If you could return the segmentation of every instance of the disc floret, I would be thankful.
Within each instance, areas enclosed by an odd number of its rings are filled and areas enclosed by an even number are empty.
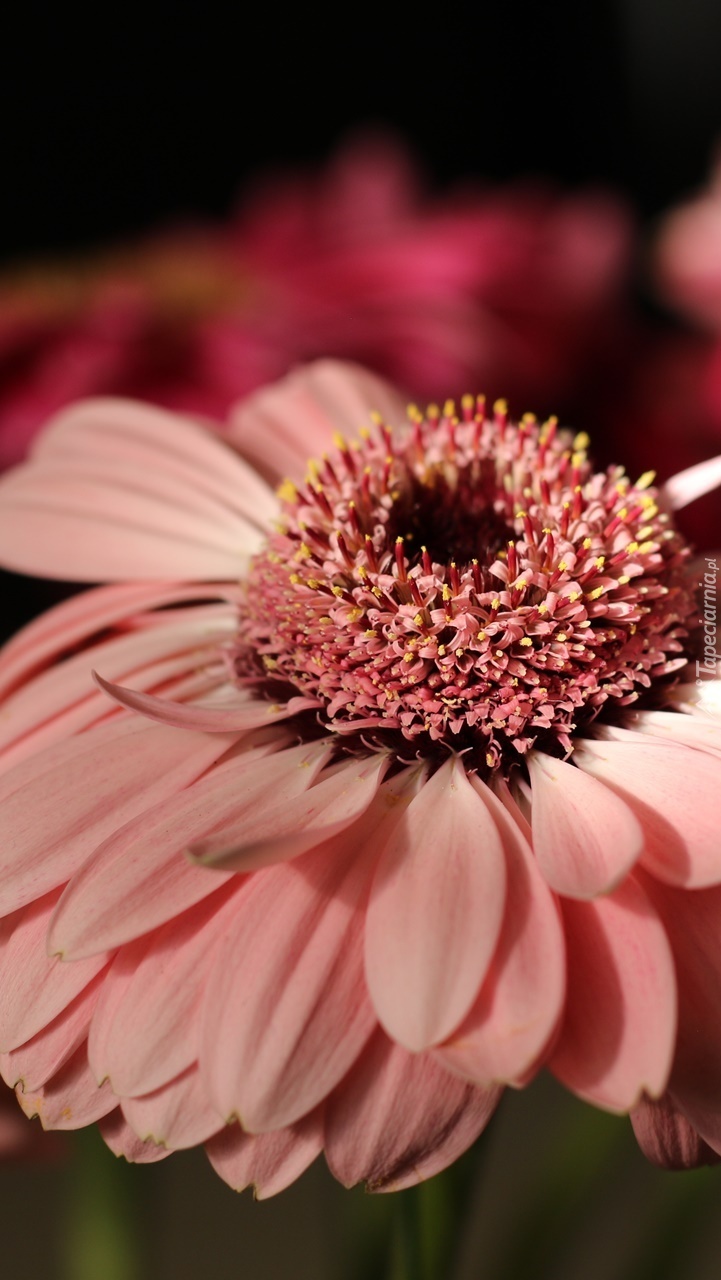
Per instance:
[[[441,744],[472,753],[472,766],[486,773],[520,758],[535,744],[565,754],[572,750],[572,735],[608,704],[625,707],[684,663],[695,605],[684,567],[689,551],[658,499],[652,472],[631,483],[621,467],[595,473],[587,457],[588,437],[559,430],[555,417],[541,423],[530,413],[513,423],[502,401],[487,415],[483,398],[463,397],[459,416],[452,401],[421,413],[411,405],[406,423],[394,429],[379,418],[351,444],[338,436],[330,453],[311,465],[303,484],[284,483],[279,492],[283,520],[253,564],[248,582],[237,669],[242,678],[280,680],[319,699],[326,727],[345,735],[362,734],[380,746],[401,735],[422,755],[433,754]]]

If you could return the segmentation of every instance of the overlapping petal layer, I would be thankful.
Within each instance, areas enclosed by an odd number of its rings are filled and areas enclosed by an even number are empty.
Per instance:
[[[660,531],[629,552],[622,525],[655,507],[643,477],[633,517],[619,505],[617,483],[578,468],[587,528],[602,529],[608,551],[589,551],[561,504],[555,515],[577,562],[562,570],[545,528],[543,553],[529,513],[474,511],[493,563],[445,569],[398,552],[373,570],[377,531],[366,534],[373,597],[342,533],[327,539],[325,614],[311,595],[325,586],[303,576],[293,635],[300,651],[312,627],[338,660],[331,715],[323,696],[278,675],[274,651],[249,652],[242,626],[246,564],[278,508],[270,490],[230,448],[191,423],[139,408],[99,402],[61,416],[26,468],[0,483],[0,556],[16,567],[117,581],[61,606],[18,637],[0,658],[7,716],[0,731],[0,1068],[27,1112],[60,1129],[98,1122],[111,1149],[142,1162],[204,1142],[214,1167],[232,1185],[271,1195],[293,1180],[322,1149],[336,1177],[387,1191],[429,1176],[460,1155],[487,1123],[505,1084],[524,1085],[544,1062],[579,1095],[613,1111],[635,1108],[642,1145],[688,1162],[721,1145],[721,1094],[716,1049],[720,859],[713,806],[721,775],[719,702],[672,678],[690,655],[681,544],[663,560]],[[371,377],[325,364],[245,404],[235,422],[235,438],[273,480],[281,469],[301,484],[300,459],[330,446],[334,429],[351,433],[370,408],[393,420],[398,397]],[[506,474],[522,485],[535,426],[516,428],[497,410]],[[453,458],[430,442],[428,471],[453,494]],[[563,732],[555,732],[539,669],[557,675]],[[374,700],[374,715],[334,723],[351,686],[353,698]],[[406,722],[395,691],[379,731],[390,670],[410,690]],[[485,663],[494,665],[488,730],[476,695]],[[296,610],[295,568],[312,553],[299,541],[283,589]],[[359,608],[376,609],[361,658],[354,638]],[[362,544],[360,518],[346,494],[342,520]],[[603,667],[627,625],[628,661]],[[642,581],[652,618],[626,589],[630,577]],[[534,582],[520,581],[516,553],[536,565]],[[353,471],[353,450],[341,441],[336,470]],[[621,557],[630,574],[610,577],[605,555]],[[560,444],[559,476],[546,469],[543,484],[567,485]],[[399,625],[427,638],[404,651]],[[658,698],[645,710],[642,692],[657,680]],[[337,565],[359,575],[353,596]],[[481,610],[494,639],[476,639]],[[255,598],[255,616],[282,606]],[[306,651],[286,669],[307,672]],[[546,458],[556,427],[538,445]],[[582,684],[562,683],[571,665]]]

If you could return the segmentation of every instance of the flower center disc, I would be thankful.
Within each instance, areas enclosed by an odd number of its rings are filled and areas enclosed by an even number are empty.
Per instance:
[[[311,466],[305,484],[281,486],[282,524],[250,567],[236,663],[238,678],[277,689],[279,681],[320,700],[323,727],[377,748],[405,746],[404,755],[438,756],[443,746],[469,753],[465,765],[484,774],[514,763],[539,740],[544,749],[566,755],[572,748],[571,733],[594,718],[606,702],[625,707],[686,662],[688,628],[696,607],[684,567],[690,551],[657,501],[651,472],[632,485],[620,467],[594,474],[586,455],[588,437],[559,431],[555,418],[541,424],[531,414],[512,424],[501,401],[487,417],[482,398],[463,397],[459,418],[452,402],[423,416],[412,406],[406,424],[394,430],[379,419],[351,445],[337,437],[333,452]]]

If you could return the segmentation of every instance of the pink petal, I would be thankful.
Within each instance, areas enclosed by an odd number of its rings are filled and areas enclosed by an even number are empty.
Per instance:
[[[74,1130],[93,1123],[115,1108],[117,1101],[108,1084],[97,1085],[90,1072],[87,1062],[86,1047],[84,1042],[54,1077],[41,1088],[27,1093],[18,1090],[18,1100],[25,1114],[31,1118],[38,1116],[44,1128]]]
[[[721,485],[721,455],[690,467],[672,477],[660,488],[660,497],[663,504],[674,510],[680,509],[713,490]]]
[[[671,1084],[673,1100],[708,1142],[714,1137],[708,1130],[710,1122],[715,1129],[714,1146],[721,1137],[721,965],[721,886],[688,893],[675,889],[647,875],[643,877],[644,887],[660,916],[672,947],[676,968],[679,993],[679,1021],[676,1053]]]
[[[628,741],[584,740],[578,742],[574,756],[577,764],[621,797],[640,821],[644,832],[645,848],[640,860],[647,869],[663,880],[690,888],[702,887],[721,880],[721,843],[719,839],[716,795],[721,785],[721,759],[713,754],[665,741],[640,740],[631,734]]]
[[[721,1158],[700,1136],[683,1114],[677,1108],[668,1094],[655,1101],[645,1098],[632,1111],[630,1117],[636,1138],[645,1156],[654,1164],[665,1169],[686,1169],[718,1163]]]
[[[472,782],[493,815],[503,842],[507,868],[507,900],[500,939],[488,973],[472,1011],[449,1041],[435,1049],[435,1054],[444,1065],[480,1085],[494,1080],[523,1084],[553,1035],[563,1009],[566,981],[564,938],[556,902],[541,876],[529,845],[498,799],[478,778]]]
[[[137,721],[130,727],[117,722],[104,733],[93,730],[18,766],[0,778],[0,823],[5,837],[0,848],[0,911],[6,913],[38,897],[69,878],[103,840],[146,809],[179,791],[212,764],[233,743],[233,738],[172,729]]]
[[[581,1097],[610,1110],[625,1111],[637,1105],[644,1091],[654,1098],[660,1096],[666,1087],[675,1044],[676,1026],[676,984],[672,954],[663,925],[640,886],[630,877],[610,895],[590,902],[562,900],[568,955],[568,989],[565,1018],[549,1065],[558,1078]]]
[[[607,892],[622,880],[641,853],[645,841],[641,824],[623,800],[607,787],[574,765],[549,756],[540,751],[532,751],[527,758],[532,790],[532,814],[533,848],[540,868],[547,882],[557,892],[571,897],[586,899]]]
[[[185,1149],[200,1144],[224,1127],[223,1120],[208,1102],[196,1066],[191,1066],[183,1074],[153,1093],[138,1098],[124,1099],[121,1108],[126,1120],[141,1139],[175,1150]]]
[[[236,694],[229,706],[220,707],[176,702],[113,685],[93,670],[92,675],[99,688],[121,705],[159,722],[181,728],[191,728],[206,732],[246,732],[273,724],[306,709],[311,709],[320,705],[317,700],[298,697],[283,705],[273,704]]]
[[[214,436],[181,417],[130,402],[101,400],[82,403],[60,414],[41,437],[31,461],[0,480],[0,560],[18,571],[78,581],[157,579],[205,580],[237,578],[247,557],[261,546],[261,531],[276,512],[275,500],[261,480]]]
[[[165,1158],[171,1154],[171,1149],[151,1142],[143,1142],[126,1121],[119,1107],[99,1121],[99,1129],[106,1144],[115,1155],[125,1158],[128,1162],[144,1164],[153,1163]]]
[[[167,583],[136,583],[132,582],[92,589],[59,604],[31,622],[7,642],[0,654],[0,696],[6,696],[15,686],[24,684],[29,678],[90,637],[99,635],[116,624],[132,617],[140,611],[205,598],[216,599],[220,589],[212,587],[183,586]]]
[[[235,755],[184,790],[176,793],[112,833],[70,882],[60,902],[50,932],[50,946],[73,960],[126,942],[166,922],[215,891],[231,873],[209,872],[189,863],[183,856],[190,842],[262,806],[273,806],[291,799],[309,785],[330,754],[328,741],[318,742],[278,752],[268,761],[274,743]],[[220,742],[220,735],[194,735],[206,742]],[[165,733],[181,737],[190,732],[164,728]]]
[[[206,1144],[206,1150],[212,1166],[219,1175],[233,1190],[240,1191],[252,1186],[256,1199],[265,1199],[282,1191],[299,1177],[316,1158],[322,1148],[322,1126],[320,1113],[315,1111],[292,1126],[264,1134],[252,1135],[245,1133],[237,1123],[227,1126]]]
[[[206,994],[204,1042],[200,1062],[213,1101],[225,1117],[238,1116],[246,1130],[261,1132],[291,1124],[317,1105],[344,1075],[372,1031],[376,1020],[366,992],[363,971],[363,935],[364,911],[375,852],[385,825],[400,822],[404,809],[404,792],[412,793],[419,774],[417,768],[397,777],[381,789],[369,812],[342,836],[292,861],[254,873],[239,909],[235,924],[222,943]]]
[[[357,435],[359,427],[367,426],[371,412],[378,412],[392,425],[406,420],[406,402],[389,384],[368,371],[350,363],[328,360],[320,360],[296,370],[278,383],[260,390],[241,403],[232,414],[227,436],[260,471],[276,482],[286,475],[296,479],[303,476],[309,459],[321,456],[329,447],[335,432]]]
[[[236,898],[245,888],[232,882],[163,927],[120,949],[104,980],[102,994],[92,1020],[87,1056],[98,1081],[110,1077],[115,1093],[124,1097],[152,1093],[185,1070],[198,1056],[201,997],[216,954],[217,945],[236,912]]]
[[[460,759],[453,757],[428,780],[383,849],[372,887],[366,931],[366,972],[369,989],[380,1021],[392,1037],[413,1051],[438,1043],[451,1034],[470,1009],[490,963],[502,923],[505,892],[505,865],[502,845],[495,821],[469,782]]]
[[[626,717],[629,727],[639,732],[702,750],[713,751],[721,751],[721,724],[716,716],[701,714],[687,714],[664,711],[642,711]]]
[[[192,846],[194,855],[201,864],[237,872],[256,870],[276,862],[290,860],[311,848],[332,839],[358,819],[373,801],[389,764],[388,756],[378,755],[345,762],[294,800],[284,801],[245,816],[242,824],[223,830]]]
[[[98,690],[92,680],[92,668],[99,660],[108,675],[134,679],[142,688],[157,687],[160,683],[217,666],[219,647],[234,631],[237,622],[233,605],[195,606],[191,617],[185,610],[177,618],[173,612],[162,613],[162,625],[140,627],[111,639],[106,638],[42,672],[6,699],[0,732],[0,748],[30,734],[44,745],[49,735],[36,733],[39,727],[48,726],[51,739],[71,736],[116,710]],[[224,672],[215,682],[228,680]],[[203,729],[202,724],[188,726]]]
[[[348,1187],[365,1180],[370,1191],[392,1191],[408,1187],[441,1171],[461,1155],[475,1140],[494,1111],[502,1091],[499,1087],[479,1089],[450,1074],[428,1054],[411,1055],[388,1039],[379,1028],[350,1073],[329,1099],[325,1110],[325,1144],[327,1161],[334,1176]]]
[[[97,955],[74,966],[63,965],[57,956],[49,956],[47,952],[47,931],[58,897],[57,891],[21,909],[0,923],[0,1048],[4,1051],[15,1049],[38,1034],[71,1004],[108,963],[107,955]]]
[[[53,1021],[20,1047],[0,1056],[0,1061],[3,1079],[13,1088],[20,1083],[25,1091],[30,1092],[39,1088],[55,1075],[75,1051],[87,1038],[88,1028],[104,978],[101,972],[85,988]]]

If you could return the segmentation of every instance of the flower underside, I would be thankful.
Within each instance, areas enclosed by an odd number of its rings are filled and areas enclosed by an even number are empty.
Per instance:
[[[533,745],[563,756],[573,749],[571,736],[607,708],[628,706],[685,663],[695,604],[685,565],[690,551],[658,501],[651,472],[633,485],[620,467],[596,474],[586,456],[588,437],[559,430],[555,418],[541,424],[530,414],[513,424],[502,401],[487,416],[482,398],[463,397],[459,418],[452,402],[422,414],[412,406],[403,427],[392,429],[380,418],[351,445],[337,437],[333,451],[311,467],[304,484],[281,486],[282,522],[250,567],[234,671],[240,679],[277,689],[278,681],[319,700],[324,728],[402,753],[439,759],[444,747],[466,752],[466,766],[485,775],[518,762]]]

